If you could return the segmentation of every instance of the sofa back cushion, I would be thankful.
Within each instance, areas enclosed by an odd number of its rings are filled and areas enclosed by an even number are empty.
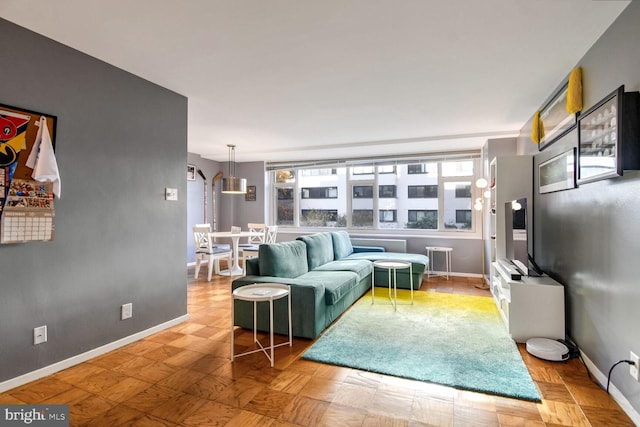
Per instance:
[[[294,278],[299,276],[308,272],[306,245],[302,242],[298,241],[275,243],[267,245],[260,245],[259,250],[258,264],[260,275],[277,277]]]
[[[313,270],[318,267],[334,260],[334,252],[333,248],[332,237],[330,233],[319,233],[315,234],[297,237],[297,240],[304,242],[306,245],[308,265],[309,271]]]
[[[352,254],[354,250],[351,241],[349,234],[345,231],[339,231],[335,232],[331,232],[335,261],[346,257]]]

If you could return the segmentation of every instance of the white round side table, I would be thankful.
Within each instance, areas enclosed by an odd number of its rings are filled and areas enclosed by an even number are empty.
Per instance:
[[[409,269],[411,297],[411,304],[413,304],[413,286],[412,263],[404,261],[379,260],[373,262],[374,270],[372,280],[372,304],[375,304],[375,267],[388,270],[388,294],[394,308],[394,310],[397,310],[397,269]],[[391,290],[392,282],[394,292],[392,299]],[[393,276],[391,275],[393,270]]]
[[[444,277],[448,280],[451,274],[451,254],[454,249],[450,247],[432,246],[426,246],[427,257],[429,258],[429,267],[428,271],[427,278],[434,277],[440,275]],[[433,261],[435,252],[440,252],[444,253],[445,259],[445,274],[443,275],[434,273],[436,272],[433,269]]]
[[[291,305],[290,286],[276,283],[258,283],[237,288],[232,292],[231,321],[231,361],[233,362],[234,358],[251,354],[262,351],[270,361],[272,368],[274,365],[274,348],[285,345],[292,346],[292,326]],[[238,354],[234,353],[234,300],[240,300],[253,302],[253,329],[254,341],[260,348],[242,353]],[[288,297],[288,341],[274,346],[273,305],[273,301],[284,297]],[[270,341],[268,347],[264,347],[257,338],[257,302],[269,302],[269,327]]]

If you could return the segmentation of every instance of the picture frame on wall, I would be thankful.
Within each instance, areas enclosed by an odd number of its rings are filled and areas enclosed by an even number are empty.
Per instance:
[[[576,114],[569,114],[566,110],[568,87],[568,78],[560,87],[545,103],[543,107],[540,111],[540,121],[544,136],[540,140],[538,147],[539,151],[543,150],[554,142],[571,129],[576,123]]]
[[[577,187],[576,176],[576,146],[572,148],[541,163],[540,162],[538,174],[539,191],[541,194],[570,189]]]
[[[638,150],[621,150],[625,137],[632,141],[637,141],[637,120],[631,127],[628,121],[629,117],[637,117],[637,102],[638,94],[625,93],[623,84],[581,115],[578,122],[579,136],[578,183],[583,184],[599,180],[622,176],[625,169],[636,169],[637,165],[629,165],[625,168],[623,154],[629,159],[637,156]],[[636,99],[625,103],[625,95]],[[631,114],[624,115],[625,107],[632,110]]]
[[[247,186],[247,191],[245,194],[245,201],[256,201],[256,186],[254,185],[251,185]]]
[[[190,181],[195,181],[196,179],[196,166],[191,164],[188,164],[187,167],[187,180]]]

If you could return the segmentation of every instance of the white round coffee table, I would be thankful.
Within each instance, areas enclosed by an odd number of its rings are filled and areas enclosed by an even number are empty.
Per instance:
[[[258,283],[237,288],[232,293],[231,318],[231,361],[233,362],[234,358],[251,354],[262,351],[266,355],[270,362],[272,368],[274,365],[274,348],[286,345],[292,346],[292,326],[291,307],[290,286],[276,283]],[[254,341],[260,348],[238,354],[234,353],[234,300],[240,300],[253,302],[253,336]],[[274,346],[273,301],[284,297],[288,297],[288,341]],[[269,302],[269,327],[270,341],[268,347],[264,347],[257,338],[257,302]]]
[[[379,260],[373,262],[374,270],[372,280],[372,304],[375,304],[375,267],[388,270],[388,292],[389,298],[396,311],[397,309],[397,269],[409,269],[410,281],[411,303],[413,305],[413,287],[412,264],[411,262],[391,260]],[[391,290],[392,282],[394,291],[392,298]]]

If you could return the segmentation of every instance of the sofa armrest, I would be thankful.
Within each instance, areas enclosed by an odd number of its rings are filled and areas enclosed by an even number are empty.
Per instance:
[[[259,266],[259,259],[256,257],[252,258],[249,258],[245,259],[245,271],[246,275],[253,275],[258,276],[260,275]]]
[[[257,283],[279,283],[290,285],[290,293],[291,299],[293,336],[314,339],[324,330],[320,325],[326,325],[325,294],[324,285],[310,281],[299,280],[295,278],[287,278],[264,276],[245,276],[232,281],[232,290],[242,286]],[[235,325],[250,329],[253,325],[253,309],[252,303],[246,301],[234,300]],[[286,335],[288,332],[288,319],[286,305],[286,298],[274,301],[274,333]],[[258,304],[258,330],[265,331],[269,330],[268,304]]]
[[[386,252],[386,250],[384,247],[376,246],[353,246],[353,252],[355,253],[368,252]]]

